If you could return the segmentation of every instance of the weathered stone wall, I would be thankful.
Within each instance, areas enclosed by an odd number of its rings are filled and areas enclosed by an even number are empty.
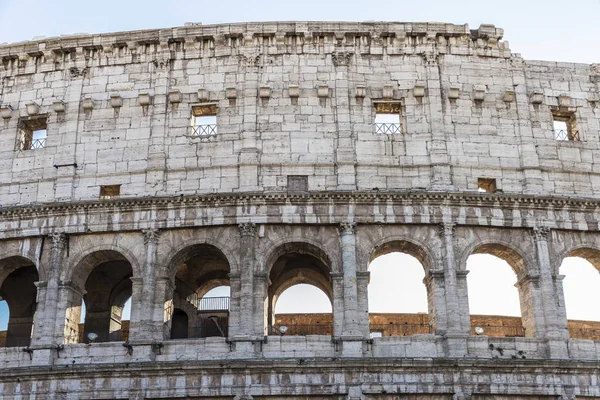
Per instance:
[[[565,257],[579,255],[600,269],[598,153],[598,66],[523,61],[501,41],[503,30],[484,25],[472,32],[466,25],[390,23],[269,23],[207,26],[62,38],[0,46],[0,285],[25,266],[37,268],[35,319],[15,321],[33,332],[31,337],[18,333],[30,346],[0,348],[0,388],[5,398],[166,398],[170,397],[235,398],[386,398],[391,395],[430,398],[549,398],[600,397],[599,372],[600,342],[570,335],[559,267]],[[368,266],[371,259],[395,250],[415,256],[424,266],[429,314],[410,316],[428,331],[369,339]],[[466,259],[484,252],[507,260],[517,277],[525,337],[475,336],[468,304]],[[183,276],[195,289],[205,277],[231,286],[227,337],[170,339],[175,307],[193,312],[193,304],[176,290]],[[278,336],[271,333],[277,322],[272,306],[283,289],[294,283],[310,283],[322,289],[332,301],[331,335]],[[111,339],[125,294],[132,298],[128,342],[78,343],[82,297],[96,293],[110,307],[94,311],[105,333],[101,340]],[[41,149],[21,150],[19,123],[39,115],[47,116],[47,141]],[[217,105],[217,135],[193,135],[192,106],[200,104]],[[375,107],[401,105],[401,134],[375,134]],[[576,118],[579,140],[556,141],[552,124],[552,111]],[[93,272],[108,265],[123,272],[120,283],[101,277],[87,285]],[[121,185],[117,198],[99,200],[100,186]],[[496,192],[478,193],[478,178],[496,179]],[[181,267],[196,272],[176,276]]]
[[[497,178],[497,187],[506,193],[599,197],[600,184],[594,153],[599,147],[597,66],[544,62],[528,62],[511,53],[500,29],[485,25],[471,32],[466,25],[432,24],[396,24],[268,23],[179,28],[106,35],[66,37],[0,47],[0,103],[7,109],[0,126],[2,172],[0,184],[3,205],[96,199],[101,185],[120,184],[122,197],[286,190],[288,175],[308,175],[308,190],[436,190],[477,191],[477,177]],[[44,149],[20,151],[18,129],[19,117],[27,116],[26,105],[36,102],[39,113],[48,115],[48,139]],[[401,101],[402,133],[394,136],[374,133],[374,101]],[[191,105],[206,102],[217,104],[218,135],[204,138],[191,136]],[[560,95],[563,106],[575,113],[581,142],[558,142],[553,133],[551,107],[558,106]]]

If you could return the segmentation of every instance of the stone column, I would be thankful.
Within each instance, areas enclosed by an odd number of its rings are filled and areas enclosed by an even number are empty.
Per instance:
[[[254,274],[254,297],[253,308],[254,312],[253,321],[254,331],[258,336],[268,334],[267,330],[267,317],[268,307],[266,303],[268,300],[268,293],[269,279],[267,273],[262,273],[260,274]]]
[[[256,235],[257,228],[255,224],[251,223],[239,224],[240,238],[240,303],[239,326],[234,330],[235,335],[244,337],[251,336],[260,335],[262,331],[255,331],[253,327],[253,322],[258,316],[254,314],[254,277],[255,257]]]
[[[445,303],[446,321],[446,332],[451,335],[462,334],[469,334],[468,327],[463,327],[461,319],[461,310],[457,287],[457,275],[454,248],[454,223],[442,223],[439,228],[438,232],[442,241],[442,249],[444,268]]]
[[[358,306],[358,320],[359,330],[363,336],[368,338],[370,335],[370,324],[369,320],[368,299],[368,286],[370,279],[370,271],[365,271],[363,272],[357,272],[357,284]]]
[[[132,297],[130,335],[130,341],[143,340],[162,340],[163,336],[164,316],[164,293],[159,292],[156,279],[157,271],[156,259],[160,233],[158,229],[145,229],[141,231],[143,235],[145,247],[145,259],[143,271],[143,275],[140,280],[132,279]]]
[[[444,275],[444,271],[429,270],[423,280],[423,282],[427,288],[428,300],[428,314],[429,324],[432,328],[432,333],[438,335],[443,335],[447,333],[447,323],[446,300],[444,293],[444,286],[445,282]]]
[[[161,333],[153,332],[152,334],[152,338],[159,341],[165,339],[165,340],[170,338],[171,324],[174,308],[173,303],[173,298],[175,286],[169,277],[165,276],[161,276],[156,279],[155,290],[156,290],[155,303],[152,309],[152,318],[153,330],[157,330]]]
[[[234,337],[238,335],[240,324],[240,313],[241,291],[241,275],[238,271],[237,273],[229,273],[230,297],[230,302],[228,324],[228,333],[229,337]]]
[[[339,227],[342,262],[342,268],[344,276],[343,294],[344,304],[344,323],[342,331],[342,337],[346,337],[355,338],[362,337],[358,324],[358,299],[356,265],[356,248],[355,223],[341,223]]]
[[[79,324],[81,316],[81,304],[84,293],[70,281],[61,281],[58,288],[58,301],[57,316],[56,323],[52,324],[56,328],[53,334],[53,344],[70,343],[78,343],[79,335]]]
[[[44,327],[47,323],[46,318],[47,318],[45,309],[46,305],[47,290],[48,282],[46,281],[39,281],[34,283],[37,289],[36,302],[37,303],[34,318],[33,332],[31,340],[31,346],[35,346],[42,343],[42,340],[45,340],[44,333]]]
[[[425,55],[425,60],[426,86],[428,89],[428,97],[427,95],[431,132],[430,163],[432,166],[432,174],[431,189],[441,191],[453,189],[450,163],[450,159],[448,153],[444,122],[443,89],[441,85],[439,58],[435,43],[429,43],[426,45],[430,48]]]
[[[132,283],[131,306],[128,341],[137,340],[140,336],[143,337],[146,331],[143,327],[147,319],[148,314],[150,314],[145,307],[144,279],[140,277],[132,277],[130,279]],[[122,323],[122,312],[121,314],[121,325]]]
[[[57,232],[49,235],[51,246],[51,251],[48,271],[48,280],[44,292],[46,297],[41,297],[41,293],[38,293],[38,298],[45,303],[39,307],[43,310],[41,325],[41,333],[39,335],[34,335],[36,345],[50,345],[64,342],[62,332],[56,331],[57,323],[65,318],[64,314],[59,314],[59,309],[62,304],[59,304],[59,280],[60,272],[63,261],[64,250],[66,249],[68,238],[66,234]]]
[[[541,294],[541,301],[545,324],[545,331],[542,336],[548,340],[549,352],[550,358],[568,358],[568,352],[566,341],[568,338],[568,331],[566,315],[562,318],[558,301],[559,296],[555,289],[555,277],[552,271],[549,249],[549,242],[550,229],[547,227],[537,227],[533,229],[532,236],[536,246],[536,252],[539,270],[540,274],[539,283]]]
[[[332,285],[332,290],[333,294],[332,305],[332,311],[333,317],[332,321],[333,325],[333,336],[338,337],[343,336],[344,322],[344,309],[345,305],[344,296],[344,273],[331,273]]]

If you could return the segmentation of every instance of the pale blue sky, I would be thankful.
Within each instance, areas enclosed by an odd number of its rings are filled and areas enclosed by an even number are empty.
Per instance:
[[[207,24],[235,22],[290,20],[364,21],[368,20],[417,21],[434,21],[461,24],[468,23],[471,29],[475,29],[482,23],[493,24],[505,30],[505,39],[510,41],[512,51],[530,59],[595,63],[600,62],[600,47],[597,43],[600,33],[600,0],[573,0],[568,2],[555,0],[506,0],[501,2],[478,0],[461,1],[423,0],[419,1],[361,0],[328,1],[324,0],[306,0],[293,2],[280,0],[226,1],[140,0],[86,2],[70,0],[0,0],[0,43],[27,40],[39,35],[52,36],[75,33],[96,33],[181,26],[186,22],[200,22]]]

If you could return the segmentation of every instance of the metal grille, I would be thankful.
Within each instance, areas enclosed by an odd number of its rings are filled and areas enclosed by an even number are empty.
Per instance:
[[[396,123],[376,123],[375,125],[376,129],[376,133],[381,134],[399,134],[401,133],[400,124]]]
[[[572,131],[570,135],[567,130],[557,129],[555,131],[555,137],[557,141],[579,141],[579,135],[578,131]]]
[[[30,149],[40,149],[45,147],[46,142],[46,138],[41,138],[43,139],[36,139],[32,140],[31,146]]]
[[[217,135],[217,125],[215,124],[211,124],[207,125],[200,125],[192,126],[192,131],[191,135],[194,136],[200,137]]]

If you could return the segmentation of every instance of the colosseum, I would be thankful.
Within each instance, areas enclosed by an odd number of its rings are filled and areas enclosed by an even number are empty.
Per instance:
[[[450,399],[540,400],[600,398],[600,322],[567,320],[560,265],[566,256],[582,257],[600,270],[600,65],[529,61],[511,51],[500,28],[436,23],[367,22],[363,23],[290,22],[211,25],[191,24],[178,28],[63,37],[0,45],[0,296],[11,312],[0,350],[0,389],[5,399],[261,399],[435,400]],[[392,251],[413,255],[424,267],[428,309],[426,314],[369,315],[368,296],[369,262]],[[466,260],[471,254],[490,254],[507,261],[517,277],[521,318],[470,315]],[[284,290],[301,283],[316,286],[328,296],[333,312],[321,315],[276,315],[275,304]],[[229,286],[230,297],[206,297],[213,287]],[[132,305],[129,320],[122,318],[126,300]]]

